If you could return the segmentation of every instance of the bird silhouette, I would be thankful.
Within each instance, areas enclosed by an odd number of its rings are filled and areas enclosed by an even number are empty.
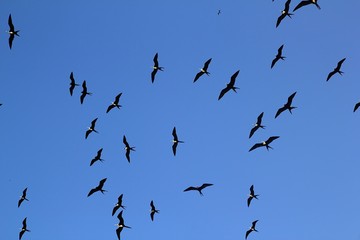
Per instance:
[[[123,194],[121,194],[118,198],[118,200],[114,207],[112,211],[112,216],[114,215],[119,208],[125,209],[125,206],[122,205]]]
[[[250,188],[250,193],[248,198],[247,201],[247,206],[249,207],[251,202],[253,198],[258,199],[257,197],[260,195],[256,195],[254,192],[254,187],[252,184]]]
[[[91,160],[90,165],[91,166],[97,161],[103,162],[104,160],[105,159],[101,159],[101,156],[103,149],[102,147],[101,149],[99,149],[96,156]]]
[[[27,192],[27,188],[25,188],[22,193],[22,195],[19,200],[18,203],[18,207],[20,207],[20,206],[24,200],[29,201],[26,197]]]
[[[310,4],[314,4],[318,9],[321,9],[317,2],[319,1],[315,0],[303,0],[305,1],[301,1],[294,9],[293,12],[294,12],[300,8]]]
[[[272,61],[271,68],[273,68],[276,63],[279,59],[283,60],[287,57],[283,56],[282,57],[282,52],[284,45],[285,44],[281,45],[278,49],[278,52],[274,59]]]
[[[82,84],[82,87],[83,89],[81,93],[82,93],[80,97],[80,101],[82,105],[84,100],[84,99],[86,95],[91,95],[93,94],[87,91],[86,81],[84,80]]]
[[[251,130],[249,136],[250,139],[256,131],[260,128],[264,129],[266,127],[260,124],[262,124],[262,118],[264,114],[264,112],[263,112],[257,117],[257,121],[254,126]]]
[[[290,16],[294,14],[290,13],[289,12],[290,4],[291,0],[287,0],[285,3],[285,5],[284,10],[281,11],[281,15],[279,16],[277,20],[276,27],[277,28],[283,19],[287,16],[290,18],[292,17]]]
[[[328,81],[334,74],[339,73],[341,75],[344,73],[340,70],[343,63],[346,59],[347,58],[343,58],[343,59],[339,61],[336,67],[333,71],[329,73],[326,81]]]
[[[163,71],[164,68],[159,66],[158,59],[158,53],[156,53],[153,59],[154,64],[152,74],[151,72],[151,77],[152,83],[154,82],[155,78],[155,76],[158,70],[161,71]]]
[[[151,209],[150,210],[150,215],[152,222],[154,219],[154,217],[155,213],[159,213],[159,210],[156,209],[154,205],[153,200],[150,202]]]
[[[106,113],[107,113],[112,109],[115,107],[117,107],[119,110],[121,106],[122,107],[123,106],[119,105],[119,101],[122,94],[123,93],[119,93],[115,98],[114,102],[111,103],[108,107]]]
[[[210,74],[207,70],[210,63],[212,59],[213,58],[208,59],[204,64],[203,68],[201,68],[199,72],[196,75],[193,82],[195,82],[204,74],[208,75]]]
[[[104,183],[106,182],[107,178],[103,178],[105,179],[100,180],[98,186],[90,190],[87,196],[88,197],[92,195],[94,193],[99,191],[104,194],[104,192],[108,192],[107,191],[103,189]]]
[[[117,226],[116,232],[118,239],[119,240],[120,240],[120,234],[123,229],[123,228],[127,228],[131,229],[131,227],[130,227],[126,225],[125,226],[124,220],[122,216],[123,212],[123,210],[118,214],[117,218],[119,219],[119,223],[115,225]]]
[[[27,217],[25,217],[22,223],[22,227],[19,233],[19,240],[20,240],[25,232],[30,232],[29,228],[28,230],[27,227]]]
[[[173,138],[172,142],[173,142],[172,148],[174,156],[176,156],[176,152],[178,143],[185,143],[182,141],[178,140],[178,137],[176,131],[176,127],[174,127],[172,132]]]
[[[360,102],[359,102],[355,104],[353,112],[355,112],[360,106]]]
[[[268,145],[272,142],[272,141],[280,137],[278,136],[271,136],[273,137],[269,137],[267,140],[260,143],[257,143],[252,146],[249,151],[249,152],[257,148],[262,147],[266,147],[267,151],[269,148],[272,149],[272,147]]]
[[[123,137],[123,142],[125,145],[126,157],[129,163],[130,163],[130,151],[135,151],[135,147],[130,147],[129,143],[128,143],[125,134]]]
[[[12,47],[12,43],[14,39],[15,35],[18,36],[19,36],[18,33],[20,30],[15,30],[15,28],[12,22],[12,18],[10,13],[8,20],[9,29],[8,33],[9,35],[9,39],[8,39],[10,50]]]
[[[73,72],[71,72],[70,75],[70,82],[71,80],[70,84],[70,88],[69,89],[71,97],[73,95],[73,91],[76,86],[79,86],[79,84],[76,84],[75,81],[73,74]]]
[[[207,187],[214,185],[209,183],[203,183],[205,184],[200,185],[202,186],[196,187],[191,186],[185,189],[184,192],[188,191],[195,190],[199,192],[201,196],[203,195],[202,190]]]
[[[292,109],[294,109],[298,107],[291,106],[293,99],[296,94],[296,92],[293,93],[293,94],[288,97],[287,103],[284,104],[283,107],[279,108],[276,113],[275,118],[277,118],[280,114],[286,110],[288,110],[292,115]]]
[[[218,100],[220,100],[229,90],[233,90],[235,93],[237,88],[238,89],[239,88],[234,86],[235,84],[236,77],[238,76],[240,70],[239,70],[235,72],[231,77],[230,81],[224,89],[223,88],[219,95]]]
[[[245,239],[247,239],[248,235],[252,232],[254,232],[252,231],[258,232],[255,227],[256,227],[256,222],[257,224],[258,220],[255,221],[254,222],[253,220],[252,225],[248,231],[246,232]]]
[[[85,134],[85,138],[86,140],[91,132],[95,132],[98,133],[97,129],[96,131],[95,129],[95,125],[98,118],[95,118],[91,123],[91,125],[88,129]]]

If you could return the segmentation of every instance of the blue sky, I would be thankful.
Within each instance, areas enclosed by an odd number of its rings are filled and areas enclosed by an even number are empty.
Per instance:
[[[360,112],[353,113],[353,107],[360,99],[358,65],[360,58],[357,1],[319,1],[320,11],[314,6],[307,6],[296,11],[292,19],[286,17],[277,29],[275,25],[285,1],[151,1],[63,1],[57,3],[40,0],[35,2],[23,1],[2,1],[0,11],[0,24],[3,31],[0,38],[0,140],[0,179],[2,191],[0,211],[1,239],[16,239],[24,216],[31,232],[24,235],[22,239],[52,240],[75,239],[117,239],[115,233],[117,218],[110,215],[119,194],[124,194],[123,204],[127,207],[123,214],[126,224],[133,228],[123,230],[121,239],[243,239],[252,221],[257,220],[258,233],[251,233],[248,239],[328,239],[360,239],[360,209],[358,144]],[[75,88],[73,97],[69,93],[69,74],[73,71],[76,82],[87,81],[88,90],[94,94],[80,104],[80,87]],[[239,93],[229,92],[218,102],[217,97],[236,70],[240,70],[236,83]],[[15,37],[12,50],[8,48],[7,20],[10,13],[21,37]],[[285,112],[274,120],[275,113],[296,90],[293,115]],[[271,144],[274,150],[257,149],[247,152],[254,143],[265,140],[270,136],[281,136]],[[204,76],[193,84],[194,77],[208,58],[213,58],[209,67],[210,77]],[[248,140],[249,132],[261,111],[266,129],[258,131]],[[105,195],[97,193],[87,199],[88,191],[106,176]],[[158,72],[153,85],[150,77],[155,53],[159,54],[159,62],[165,72]],[[206,182],[215,184],[203,191],[203,198],[196,192],[182,192],[189,186],[196,186]],[[326,83],[326,76],[344,56],[343,76],[336,74]],[[179,144],[175,158],[171,151],[173,126],[184,144]],[[131,164],[126,161],[122,136],[137,150],[131,153]],[[270,63],[283,43],[285,61],[280,61],[270,70]],[[246,201],[252,183],[260,197],[247,208]],[[120,108],[105,114],[107,107],[121,91]],[[86,141],[84,135],[91,121],[96,117],[98,134],[92,133]],[[17,209],[17,200],[26,186],[30,200]],[[89,166],[91,160],[102,147],[104,162]],[[149,212],[151,199],[160,212],[151,223]],[[293,0],[290,5],[291,11],[299,1]]]

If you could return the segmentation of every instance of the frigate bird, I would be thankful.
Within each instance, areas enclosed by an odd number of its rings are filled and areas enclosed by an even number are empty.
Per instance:
[[[343,59],[339,61],[336,67],[335,69],[334,67],[334,70],[328,74],[327,81],[335,74],[338,73],[341,75],[344,73],[340,70],[343,63],[346,59],[347,58],[343,58]]]
[[[254,187],[252,184],[250,188],[250,193],[248,198],[247,201],[247,206],[249,207],[251,202],[253,198],[258,199],[257,197],[260,195],[256,195],[254,192]]]
[[[119,219],[119,223],[115,225],[117,226],[116,232],[118,239],[119,240],[120,240],[120,234],[123,229],[123,228],[127,228],[131,229],[131,227],[126,225],[125,226],[124,220],[122,216],[123,212],[123,210],[118,214],[117,218]]]
[[[264,129],[266,127],[260,124],[262,124],[262,119],[264,112],[263,112],[257,117],[257,121],[254,126],[251,130],[249,136],[250,139],[254,133],[260,128]]]
[[[287,57],[283,56],[282,57],[282,52],[284,45],[285,44],[281,45],[278,49],[278,52],[274,59],[272,61],[271,68],[273,68],[276,63],[279,59],[283,60]]]
[[[92,95],[92,93],[87,91],[87,87],[85,79],[82,84],[82,87],[83,89],[81,93],[82,93],[80,97],[80,101],[82,105],[84,100],[84,99],[86,95]]]
[[[126,156],[127,159],[130,164],[130,151],[135,151],[135,147],[130,147],[129,143],[128,143],[126,138],[124,134],[123,138],[123,142],[125,146]]]
[[[316,0],[303,0],[305,1],[301,1],[294,9],[293,12],[294,12],[300,8],[307,5],[312,4],[313,4],[319,9],[321,9],[317,2],[319,1]]]
[[[246,240],[248,236],[251,232],[255,231],[256,233],[257,231],[255,227],[256,227],[256,222],[257,224],[258,220],[255,221],[254,222],[253,220],[252,225],[248,231],[246,233],[245,238]]]
[[[95,118],[91,123],[91,125],[86,132],[85,137],[86,140],[87,138],[91,132],[95,132],[98,133],[97,129],[96,131],[95,129],[95,125],[98,118]]]
[[[276,27],[278,27],[282,20],[287,16],[290,18],[292,17],[290,16],[294,14],[290,13],[289,14],[289,9],[291,0],[287,0],[285,3],[285,5],[284,10],[281,11],[281,15],[279,16],[277,20]]]
[[[233,90],[235,93],[237,88],[238,89],[239,88],[234,86],[235,84],[236,77],[238,76],[240,70],[239,70],[235,72],[231,77],[230,81],[224,89],[223,88],[219,95],[218,100],[220,100],[229,90]]]
[[[156,53],[153,59],[154,64],[152,74],[151,72],[151,77],[152,83],[154,82],[155,78],[155,76],[158,70],[161,71],[163,71],[163,67],[160,67],[158,61],[158,53]]]
[[[121,105],[119,105],[119,100],[122,94],[123,93],[119,93],[115,98],[114,102],[111,103],[108,107],[106,113],[107,113],[112,109],[115,107],[118,107],[116,108],[120,109]]]
[[[27,227],[27,217],[25,217],[22,223],[22,227],[19,233],[19,240],[20,240],[25,232],[30,232],[29,228],[28,230]]]
[[[355,104],[353,112],[355,112],[360,106],[360,102],[359,102]]]
[[[29,201],[26,197],[27,192],[27,188],[25,188],[22,193],[22,195],[19,200],[18,203],[18,207],[20,207],[20,206],[24,200]]]
[[[249,152],[257,148],[262,147],[266,147],[267,151],[269,148],[272,149],[272,147],[268,145],[272,142],[272,141],[280,137],[278,136],[271,136],[273,137],[269,137],[267,140],[260,143],[257,143],[252,146],[249,151]]]
[[[207,70],[210,63],[212,59],[213,58],[208,59],[204,64],[203,68],[201,68],[199,72],[196,75],[193,82],[195,82],[204,74],[208,75],[210,74]]]
[[[172,148],[174,156],[176,156],[176,151],[178,143],[185,143],[182,141],[178,140],[178,137],[176,131],[176,127],[174,127],[172,132],[173,138],[172,142],[173,142]]]
[[[276,119],[283,111],[288,110],[292,115],[292,109],[294,109],[298,107],[291,106],[293,99],[296,94],[296,92],[293,93],[293,94],[289,96],[287,101],[282,107],[277,110],[275,117]]]
[[[156,209],[154,205],[153,200],[150,202],[151,209],[150,210],[150,215],[152,222],[154,219],[154,217],[155,213],[159,213],[159,210]]]
[[[79,84],[76,84],[75,81],[73,74],[73,72],[71,72],[70,75],[70,82],[71,80],[70,84],[70,88],[69,89],[71,97],[73,95],[73,91],[76,86],[79,86]]]
[[[97,187],[94,188],[90,190],[87,196],[88,197],[92,195],[94,193],[99,191],[104,194],[104,192],[108,192],[107,191],[103,189],[104,183],[106,182],[107,178],[105,178],[101,180],[100,181]]]
[[[102,148],[97,151],[97,155],[91,160],[90,165],[91,166],[97,161],[103,162],[104,160],[105,159],[101,159],[101,155],[103,150],[103,148]]]
[[[21,30],[15,30],[15,28],[12,22],[12,18],[10,13],[8,20],[9,30],[10,31],[7,31],[9,35],[9,39],[8,39],[10,50],[12,47],[12,43],[16,34],[17,37],[18,35],[19,37],[18,32]]]
[[[119,208],[125,209],[125,206],[122,205],[123,194],[121,194],[118,198],[118,200],[114,207],[112,211],[112,216],[114,215]]]
[[[202,186],[196,187],[191,186],[185,189],[184,192],[192,190],[195,190],[199,192],[201,196],[202,194],[203,196],[202,190],[207,187],[214,185],[209,183],[203,183],[205,184],[200,185]]]

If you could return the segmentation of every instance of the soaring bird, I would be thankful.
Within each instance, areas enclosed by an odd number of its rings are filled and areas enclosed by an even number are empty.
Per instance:
[[[360,106],[360,102],[359,102],[355,104],[353,112],[355,112]]]
[[[327,81],[336,73],[339,73],[341,75],[344,73],[340,70],[343,63],[346,59],[347,58],[343,58],[343,59],[339,61],[336,67],[335,69],[334,67],[334,70],[328,74]]]
[[[130,163],[130,151],[135,151],[135,147],[130,147],[130,146],[126,139],[125,134],[123,137],[123,142],[125,145],[126,157],[129,163]]]
[[[256,195],[254,192],[254,187],[252,184],[250,188],[250,193],[248,198],[247,201],[247,206],[249,207],[251,202],[253,198],[258,199],[257,197],[260,195]]]
[[[233,90],[235,93],[237,88],[238,90],[239,88],[234,86],[235,84],[236,77],[238,76],[240,70],[239,70],[235,72],[231,77],[230,81],[224,89],[222,89],[218,98],[219,101],[224,95],[225,94],[230,90]]]
[[[262,119],[264,112],[263,112],[257,117],[257,121],[254,126],[251,130],[249,136],[250,139],[254,133],[260,128],[264,129],[266,127],[260,124],[262,124]]]
[[[106,113],[107,113],[112,109],[115,107],[118,107],[116,108],[120,109],[121,105],[119,105],[119,100],[122,94],[123,93],[119,93],[115,98],[114,102],[111,103],[108,107]]]
[[[205,184],[200,185],[202,186],[196,187],[191,186],[185,189],[184,192],[192,190],[196,190],[201,194],[199,195],[203,195],[202,192],[203,189],[207,187],[214,185],[209,183],[203,183]]]
[[[252,225],[248,231],[246,232],[245,239],[247,239],[248,235],[253,231],[258,232],[255,227],[256,227],[256,222],[257,224],[258,220],[255,221],[254,222],[253,220]]]
[[[257,143],[252,146],[249,151],[249,152],[257,148],[262,147],[266,147],[267,151],[269,148],[272,149],[272,147],[268,145],[272,142],[272,141],[280,137],[278,136],[271,136],[273,137],[269,137],[267,140],[260,143]]]
[[[282,45],[278,48],[278,52],[274,59],[272,61],[271,68],[273,68],[276,63],[279,59],[283,60],[287,57],[283,56],[282,57],[282,52],[284,45]]]
[[[70,88],[69,89],[71,97],[73,95],[73,91],[76,86],[79,86],[79,84],[77,84],[76,85],[75,80],[73,76],[73,72],[71,72],[70,75],[70,82],[71,80],[70,84]]]
[[[208,75],[210,74],[207,70],[210,63],[212,59],[213,58],[208,59],[204,64],[203,68],[201,68],[199,72],[196,75],[193,82],[195,82],[204,74]]]
[[[8,20],[9,29],[8,34],[9,32],[9,46],[11,50],[12,46],[12,43],[16,34],[17,37],[18,35],[19,37],[18,32],[21,30],[15,30],[15,28],[12,22],[12,18],[10,13]]]
[[[178,140],[178,137],[176,131],[176,127],[174,127],[172,132],[173,138],[172,142],[173,142],[172,148],[174,156],[176,156],[176,151],[178,143],[185,143],[182,141]]]
[[[115,225],[117,226],[116,232],[118,239],[119,240],[120,240],[120,234],[123,229],[123,228],[127,228],[131,229],[131,227],[125,225],[124,220],[122,216],[123,210],[118,214],[117,218],[119,219],[119,223]]]
[[[283,9],[281,13],[281,14],[278,18],[277,20],[276,27],[278,27],[282,20],[287,16],[290,18],[292,17],[290,16],[294,14],[290,13],[289,14],[289,9],[291,0],[287,0],[285,3],[284,11]]]
[[[82,93],[80,97],[80,101],[82,105],[84,100],[84,99],[86,95],[91,95],[93,94],[87,91],[86,81],[84,80],[82,84],[82,87],[83,89],[81,93]]]
[[[158,53],[156,53],[153,59],[154,64],[152,74],[151,72],[151,77],[152,83],[154,82],[155,78],[155,76],[158,70],[163,71],[163,67],[160,67],[158,61]]]
[[[122,201],[123,195],[122,193],[118,198],[118,200],[114,207],[112,211],[112,216],[114,215],[119,208],[125,209],[125,206],[122,205]]]
[[[159,210],[156,209],[154,205],[153,200],[150,202],[151,209],[150,210],[150,215],[152,222],[154,219],[154,217],[155,213],[159,213]]]
[[[20,206],[24,200],[29,201],[26,197],[27,192],[27,188],[25,188],[22,193],[22,195],[19,200],[18,203],[18,207],[20,207]]]
[[[101,155],[103,150],[103,148],[102,148],[97,151],[97,155],[91,160],[90,165],[91,166],[97,161],[103,162],[104,160],[105,159],[101,159]]]
[[[25,217],[22,223],[23,226],[22,227],[20,232],[19,233],[19,240],[20,240],[25,232],[31,232],[29,231],[31,230],[27,229],[27,225],[26,220],[27,222],[27,217]]]
[[[94,188],[90,190],[87,196],[88,197],[92,195],[94,193],[99,191],[104,194],[104,192],[108,192],[107,191],[103,189],[104,183],[106,182],[107,178],[105,178],[101,180],[100,181],[97,187]]]
[[[95,118],[91,123],[91,125],[86,132],[85,137],[86,140],[87,138],[91,132],[95,132],[98,133],[97,129],[96,131],[95,129],[95,125],[98,118]]]
[[[319,1],[316,0],[303,0],[305,1],[301,1],[294,9],[293,12],[294,12],[300,8],[307,5],[312,4],[313,4],[319,9],[321,9],[317,2]]]
[[[292,115],[292,109],[298,108],[297,107],[291,106],[293,99],[296,94],[296,92],[293,93],[293,94],[288,97],[287,103],[284,104],[283,107],[279,108],[277,112],[276,113],[275,118],[277,118],[283,111],[288,110]]]

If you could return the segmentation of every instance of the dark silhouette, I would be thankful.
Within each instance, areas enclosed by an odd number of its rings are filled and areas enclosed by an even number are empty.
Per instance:
[[[355,112],[360,106],[360,102],[359,102],[355,104],[353,112]]]
[[[271,68],[273,68],[276,63],[279,59],[283,60],[287,57],[283,56],[282,57],[282,52],[284,45],[282,45],[278,48],[278,52],[274,59],[272,61]]]
[[[233,90],[235,92],[237,91],[235,90],[239,88],[234,86],[235,84],[236,77],[237,77],[239,73],[239,69],[238,71],[234,73],[231,77],[230,81],[225,88],[221,91],[219,96],[218,99],[219,101],[229,90]]]
[[[256,222],[257,224],[258,220],[255,221],[254,222],[253,220],[252,225],[248,231],[246,232],[245,239],[247,239],[248,235],[253,231],[258,232],[255,227],[256,227]]]
[[[85,137],[86,140],[87,138],[91,132],[95,132],[98,133],[97,129],[96,131],[95,129],[95,125],[98,118],[95,118],[91,123],[91,125],[86,132]]]
[[[185,143],[182,141],[178,140],[178,137],[176,131],[176,127],[174,127],[172,133],[173,137],[173,141],[172,139],[173,143],[172,148],[174,156],[176,156],[176,151],[178,143]]]
[[[84,99],[86,95],[91,95],[93,94],[87,91],[86,81],[84,80],[82,84],[82,87],[83,89],[81,93],[82,93],[80,97],[80,101],[82,105],[84,100]]]
[[[335,74],[338,73],[341,75],[344,73],[340,70],[343,63],[346,59],[347,58],[343,58],[343,59],[339,61],[336,67],[335,69],[334,67],[334,70],[328,74],[327,81]]]
[[[120,240],[120,234],[123,229],[123,228],[127,228],[131,229],[131,227],[125,225],[124,220],[122,216],[123,210],[118,214],[117,218],[119,219],[119,223],[115,225],[117,225],[116,233],[118,238],[118,240]]]
[[[126,156],[127,159],[130,164],[130,151],[135,151],[135,147],[130,147],[130,146],[126,139],[125,134],[123,137],[123,143],[125,144]]]
[[[123,195],[122,193],[118,198],[118,201],[115,205],[112,211],[112,216],[114,215],[119,208],[125,209],[125,206],[122,205],[122,201]]]
[[[292,17],[290,16],[294,14],[289,13],[289,9],[291,0],[287,0],[285,4],[284,10],[282,10],[281,14],[278,18],[277,20],[276,27],[278,27],[282,20],[287,16],[290,18]]]
[[[288,110],[292,115],[292,109],[298,108],[297,107],[291,106],[293,99],[296,94],[296,92],[293,93],[293,94],[288,97],[287,103],[284,104],[283,107],[279,108],[277,112],[276,113],[275,118],[277,118],[283,111]]]
[[[19,240],[20,240],[25,232],[31,232],[29,231],[31,230],[27,229],[27,225],[26,220],[27,222],[27,217],[25,217],[22,223],[22,227],[20,232],[19,233]]]
[[[274,149],[270,146],[268,145],[274,140],[280,137],[278,136],[271,136],[273,137],[269,137],[268,140],[264,141],[260,143],[255,143],[257,144],[253,145],[249,151],[249,152],[257,148],[262,147],[266,147],[267,151],[270,147],[270,149]]]
[[[118,94],[115,98],[114,102],[111,103],[108,107],[106,113],[107,113],[112,109],[115,107],[118,107],[116,108],[120,109],[121,105],[119,105],[119,100],[122,94],[121,92],[120,94]]]
[[[153,221],[154,219],[154,215],[155,213],[159,213],[159,210],[156,209],[153,202],[153,199],[150,203],[151,208],[150,211],[151,220]]]
[[[70,83],[70,87],[69,89],[71,97],[73,95],[73,91],[76,86],[79,86],[79,84],[77,84],[76,85],[75,80],[73,76],[73,72],[71,72],[70,77],[71,82]]]
[[[104,194],[104,192],[108,192],[107,191],[103,189],[104,183],[106,182],[107,178],[105,178],[101,180],[100,181],[97,187],[94,188],[90,190],[87,196],[88,197],[92,195],[94,193],[99,191]]]
[[[21,30],[15,30],[15,28],[12,22],[12,18],[10,13],[8,20],[9,29],[8,34],[9,32],[9,41],[8,39],[10,50],[12,47],[12,43],[16,34],[17,37],[18,35],[19,37],[18,32]]]
[[[203,68],[201,68],[199,72],[196,75],[193,82],[195,82],[204,74],[208,75],[210,74],[207,70],[210,63],[212,59],[213,58],[208,59],[204,64]]]
[[[312,4],[313,4],[319,9],[321,9],[317,2],[319,1],[316,0],[303,0],[305,1],[301,1],[294,9],[293,12],[294,12],[300,8],[307,5]]]
[[[250,188],[250,193],[248,198],[247,201],[247,206],[249,207],[251,202],[253,198],[258,199],[257,197],[260,195],[256,195],[254,192],[254,187],[252,184]]]
[[[263,112],[257,117],[257,121],[254,126],[251,130],[249,136],[250,139],[254,133],[260,128],[264,129],[266,127],[262,125],[261,126],[262,120],[262,119],[264,112]]]
[[[20,206],[24,200],[29,201],[26,197],[27,192],[27,188],[25,188],[22,193],[22,195],[19,200],[18,203],[18,207],[20,207]]]
[[[103,162],[104,160],[105,159],[101,159],[101,156],[103,149],[102,147],[101,149],[99,149],[96,156],[91,160],[90,165],[91,166],[97,161]]]
[[[155,76],[158,70],[163,71],[163,67],[160,67],[158,61],[158,53],[156,53],[153,59],[154,64],[152,74],[151,72],[151,77],[152,83],[154,82],[155,78]]]
[[[184,190],[184,192],[192,190],[196,190],[201,194],[199,195],[203,195],[202,192],[203,189],[207,187],[214,185],[209,183],[205,183],[203,184],[199,187],[195,187],[191,186]]]

